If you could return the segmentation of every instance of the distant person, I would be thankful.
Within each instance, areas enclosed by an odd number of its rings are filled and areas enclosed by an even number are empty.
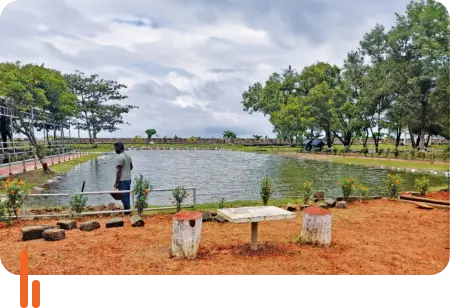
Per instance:
[[[118,142],[114,144],[115,152],[118,154],[116,166],[117,171],[116,176],[116,180],[114,186],[114,188],[120,191],[129,190],[131,189],[131,172],[133,168],[132,160],[125,152],[125,148],[123,144]],[[123,193],[122,196],[122,202],[125,210],[130,210],[130,193]],[[130,212],[127,212],[126,215],[130,215]]]

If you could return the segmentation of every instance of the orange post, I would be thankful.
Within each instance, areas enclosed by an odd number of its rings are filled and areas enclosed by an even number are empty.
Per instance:
[[[20,253],[20,307],[24,308],[28,307],[28,254],[27,250],[22,250]]]
[[[32,282],[32,306],[35,308],[41,307],[40,306],[40,282],[37,280],[36,280]]]

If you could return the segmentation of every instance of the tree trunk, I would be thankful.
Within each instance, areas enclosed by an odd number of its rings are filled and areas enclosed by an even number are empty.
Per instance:
[[[425,147],[428,148],[429,147],[429,143],[432,135],[430,132],[427,138],[427,142],[426,140]]]
[[[399,127],[398,129],[397,127],[396,136],[396,142],[395,147],[398,148],[400,144],[401,136],[401,127]]]
[[[202,225],[202,214],[198,212],[180,212],[175,214],[173,218],[173,226],[172,249],[172,255],[177,258],[190,259],[194,259],[196,258],[200,242]]]
[[[412,145],[413,149],[416,149],[416,143],[415,145],[414,135],[412,131],[412,128],[409,126],[408,125],[408,129],[410,137],[410,141]]]
[[[303,224],[302,228],[301,237],[301,242],[316,245],[330,246],[331,242],[331,228],[332,218],[331,214],[328,210],[318,207],[313,206],[304,210]]]
[[[367,129],[365,130],[366,134],[365,139],[363,145],[363,147],[366,147],[367,145],[368,140],[369,136],[369,130]]]
[[[328,148],[331,149],[333,144],[332,134],[331,133],[330,129],[327,128],[325,131],[326,135],[326,140]]]
[[[425,131],[423,127],[420,132],[419,139],[420,137],[419,142],[419,149],[420,151],[424,151],[425,149]]]

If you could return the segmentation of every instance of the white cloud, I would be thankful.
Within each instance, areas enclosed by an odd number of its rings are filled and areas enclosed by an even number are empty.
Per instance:
[[[377,22],[390,26],[394,20],[394,11],[404,11],[408,0],[396,1],[387,5],[388,1],[343,2],[335,3],[330,0],[314,1],[281,0],[277,1],[261,0],[236,1],[172,0],[162,1],[150,0],[68,0],[21,0],[9,5],[4,11],[0,20],[0,61],[17,61],[43,63],[66,73],[81,70],[87,74],[98,73],[102,78],[113,79],[129,86],[124,92],[130,97],[125,103],[140,106],[125,117],[132,126],[124,126],[115,136],[129,136],[142,135],[144,130],[151,126],[156,128],[161,136],[219,135],[226,129],[234,130],[240,135],[272,135],[271,124],[261,115],[249,115],[241,110],[241,94],[252,82],[265,80],[273,71],[280,71],[290,65],[299,70],[318,61],[327,61],[340,66],[347,52],[357,47],[362,35]],[[109,136],[107,132],[99,136]]]

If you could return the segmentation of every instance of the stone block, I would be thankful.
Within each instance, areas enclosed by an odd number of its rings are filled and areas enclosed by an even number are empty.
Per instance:
[[[347,202],[343,201],[339,201],[337,202],[335,207],[338,208],[344,209],[347,208]]]
[[[296,212],[297,210],[297,206],[293,204],[289,204],[286,206],[286,210],[292,212]]]
[[[132,227],[143,227],[145,224],[144,220],[139,216],[137,215],[135,215],[131,217],[130,220]]]
[[[39,226],[35,226],[23,227],[22,230],[22,240],[25,241],[38,239],[42,238],[42,234],[45,230],[52,229],[59,229],[59,226],[51,225],[43,225]]]
[[[87,231],[89,232],[100,228],[100,223],[97,221],[88,221],[81,224],[80,225],[79,229],[82,231]]]
[[[327,204],[328,207],[335,207],[336,205],[336,201],[337,203],[336,199],[329,198],[324,200],[325,204]]]
[[[124,225],[124,221],[122,217],[115,217],[117,218],[112,218],[108,220],[106,220],[106,228],[123,227]]]
[[[57,224],[61,229],[65,230],[69,230],[76,229],[77,227],[77,222],[74,220],[66,220],[62,221],[58,221]]]
[[[61,229],[47,229],[49,230],[45,230],[42,234],[43,238],[47,241],[57,241],[65,239],[65,230]]]

